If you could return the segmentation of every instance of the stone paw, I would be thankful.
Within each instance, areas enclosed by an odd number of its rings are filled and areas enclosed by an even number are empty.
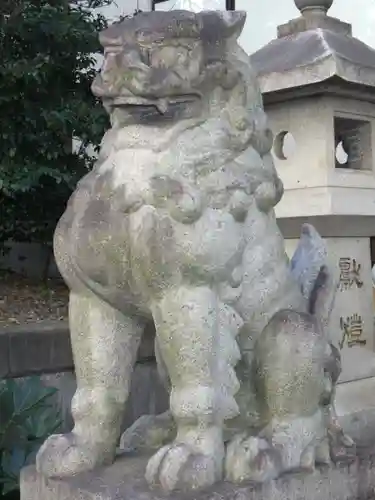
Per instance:
[[[237,483],[249,480],[262,483],[278,477],[281,471],[281,460],[278,454],[269,444],[266,440],[243,433],[234,437],[227,445],[225,464],[225,479],[232,482]]]
[[[98,465],[102,465],[111,461],[105,453],[101,453],[92,446],[88,444],[80,444],[78,438],[73,432],[69,434],[53,435],[48,438],[38,451],[36,458],[36,465],[37,471],[48,477],[62,477],[74,475],[92,469]]]
[[[190,445],[176,443],[162,447],[149,461],[146,470],[146,479],[150,486],[160,485],[164,491],[169,492],[176,489],[187,490],[204,488],[210,486],[222,478],[222,464],[214,455],[206,455],[202,453],[196,453]]]

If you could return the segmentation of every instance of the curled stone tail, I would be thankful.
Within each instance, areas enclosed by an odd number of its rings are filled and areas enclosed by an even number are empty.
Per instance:
[[[317,277],[313,286],[309,297],[308,308],[308,312],[313,315],[316,314],[320,304],[321,299],[321,295],[325,292],[325,289],[328,283],[329,277],[328,270],[325,266],[321,266]]]
[[[328,323],[334,304],[337,287],[332,274],[326,265],[322,265],[320,269],[309,296],[308,305],[308,312],[316,317],[320,322],[328,340],[329,337],[328,332]]]

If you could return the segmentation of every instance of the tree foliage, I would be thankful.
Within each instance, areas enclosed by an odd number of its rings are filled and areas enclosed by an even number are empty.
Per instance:
[[[1,0],[0,7],[0,109],[0,242],[10,238],[20,241],[50,241],[53,229],[77,180],[91,167],[94,159],[88,152],[87,145],[97,147],[108,124],[106,114],[99,100],[94,97],[90,87],[96,72],[96,58],[101,50],[98,39],[98,32],[106,27],[106,19],[92,8],[108,4],[111,0]],[[82,141],[80,147],[72,151],[72,138],[78,138]]]

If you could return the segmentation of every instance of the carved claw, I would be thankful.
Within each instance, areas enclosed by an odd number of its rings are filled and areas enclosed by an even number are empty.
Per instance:
[[[80,443],[79,438],[73,433],[62,435],[53,435],[49,437],[41,447],[36,458],[36,467],[38,471],[47,477],[64,477],[90,470],[99,465],[103,465],[111,462],[113,457],[107,455],[95,447],[87,443]]]
[[[226,480],[237,483],[247,480],[258,482],[265,482],[278,477],[281,471],[281,461],[276,451],[270,446],[266,440],[257,437],[249,436],[245,433],[234,437],[227,446],[225,465],[225,476]]]
[[[169,492],[177,489],[198,489],[210,486],[221,479],[221,470],[215,456],[196,453],[188,444],[182,444],[176,443],[162,448],[149,460],[146,471],[146,480],[151,485],[161,485],[164,491]]]

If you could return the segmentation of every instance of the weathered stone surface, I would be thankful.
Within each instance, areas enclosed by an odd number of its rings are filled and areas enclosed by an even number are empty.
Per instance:
[[[70,372],[74,370],[68,323],[64,322],[53,322],[43,321],[43,322],[0,328],[0,378],[15,378],[38,374],[65,372]],[[141,363],[150,362],[155,359],[154,343],[155,339],[155,328],[151,322],[147,327],[139,347],[137,361]]]
[[[144,472],[147,462],[145,457],[124,456],[116,461],[114,465],[64,480],[48,479],[37,473],[33,466],[24,469],[21,474],[21,500],[358,500],[368,500],[373,498],[375,487],[375,467],[372,448],[362,449],[355,462],[350,465],[342,465],[317,470],[314,474],[301,474],[289,475],[261,486],[255,486],[250,483],[236,486],[229,483],[219,483],[211,489],[200,492],[164,494],[158,489],[149,489],[144,478]]]
[[[354,439],[364,447],[370,438],[375,435],[374,431],[375,427],[375,377],[370,377],[364,379],[338,384],[336,392],[336,403],[337,413],[341,424],[345,430]]]
[[[68,325],[64,322],[42,322],[38,323],[8,327],[0,329],[0,378],[9,378],[26,377],[32,375],[41,375],[45,384],[57,388],[58,392],[55,397],[56,403],[60,409],[63,422],[63,430],[68,431],[72,428],[71,405],[72,398],[76,389],[74,370]],[[154,327],[151,323],[147,328],[139,347],[137,362],[132,378],[131,389],[129,399],[123,419],[122,429],[125,429],[143,414],[158,414],[168,409],[168,395],[157,373],[154,349],[155,331]]]
[[[178,0],[174,6],[174,10],[185,10],[193,12],[199,12],[205,10],[223,10],[223,4],[222,0]]]
[[[159,370],[170,392],[170,412],[162,422],[165,431],[172,416],[177,434],[151,457],[146,468],[146,481],[167,491],[211,486],[225,477],[237,483],[248,478],[262,482],[299,467],[312,471],[316,462],[330,461],[330,444],[350,446],[351,441],[336,424],[334,405],[335,386],[340,372],[340,357],[326,330],[337,285],[329,268],[325,244],[312,226],[303,225],[300,243],[290,263],[273,212],[284,191],[271,157],[272,138],[262,106],[262,98],[249,59],[237,42],[245,21],[244,12],[196,12],[178,11],[141,13],[111,26],[100,35],[106,62],[93,84],[93,92],[102,99],[111,116],[112,128],[105,134],[97,164],[79,183],[55,232],[54,247],[57,265],[70,288],[70,327],[78,386],[72,404],[75,426],[70,434],[49,437],[37,454],[37,469],[47,477],[68,477],[112,462],[120,435],[122,417],[130,392],[130,383],[140,341],[151,318],[156,326],[156,355]],[[226,447],[224,432],[232,432]]]
[[[8,338],[9,372],[8,376],[15,378],[35,374],[64,372],[73,370],[73,363],[70,344],[69,331],[66,324],[62,322],[44,322],[35,324],[15,326],[3,329],[0,333],[0,338]]]
[[[153,360],[145,363],[144,359],[136,365],[133,373],[130,393],[123,418],[122,431],[126,430],[130,426],[143,415],[157,415],[167,410],[169,406],[168,394],[157,374],[156,362]],[[71,407],[72,399],[77,387],[74,373],[65,372],[55,374],[45,375],[41,378],[47,386],[55,387],[59,390],[54,397],[57,405],[61,412],[61,417],[63,421],[62,428],[63,432],[69,432],[73,426],[71,411]]]
[[[312,87],[321,82],[329,83],[332,79],[343,79],[342,86],[349,82],[353,84],[374,87],[375,55],[373,49],[352,36],[352,25],[327,15],[322,10],[319,14],[307,8],[301,16],[278,27],[278,38],[272,41],[251,55],[251,60],[260,77],[261,88],[264,93],[278,92],[288,88],[294,92],[296,88],[308,85]]]
[[[158,376],[156,362],[138,363],[135,368],[133,373],[130,394],[123,422],[122,429],[126,429],[136,420],[143,415],[148,414],[158,414],[168,409],[169,405],[169,396]]]

